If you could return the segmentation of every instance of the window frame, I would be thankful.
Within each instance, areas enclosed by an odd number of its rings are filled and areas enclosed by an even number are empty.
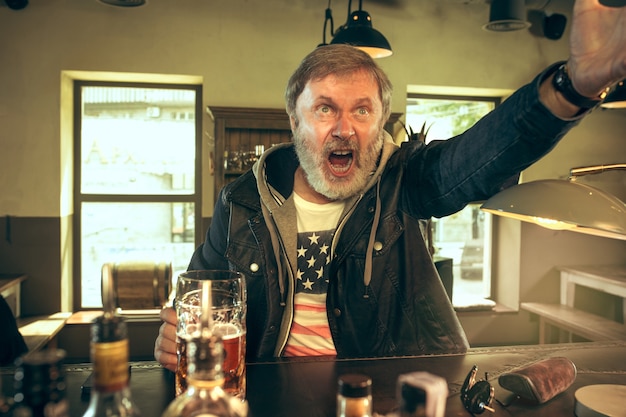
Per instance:
[[[484,250],[489,251],[489,257],[490,263],[483,263],[483,276],[481,280],[482,284],[484,298],[493,299],[494,295],[494,291],[497,285],[493,266],[496,259],[496,235],[495,231],[496,225],[492,215],[489,220],[485,225],[485,239]],[[452,87],[446,87],[446,92],[441,94],[434,92],[425,93],[415,92],[407,92],[405,103],[405,120],[409,113],[407,108],[411,99],[417,99],[436,100],[485,102],[492,103],[493,107],[492,111],[502,103],[503,97],[499,95],[487,94],[483,95],[479,94],[460,94],[451,93]],[[455,294],[455,282],[463,278],[455,275],[452,285],[452,293]],[[414,130],[413,133],[419,133],[423,126],[410,126]],[[449,140],[452,136],[448,137],[438,137],[434,139],[441,140]],[[453,307],[461,309],[468,306],[459,305],[455,305],[453,300]],[[473,201],[467,204],[478,204],[483,203],[480,201]],[[428,120],[425,120],[425,129],[429,128]],[[436,247],[433,233],[433,240],[430,244]],[[421,138],[427,142],[430,137],[425,137]],[[434,257],[439,256],[435,252]],[[409,126],[407,122],[407,131]]]
[[[195,220],[194,225],[194,247],[198,247],[203,237],[202,204],[202,121],[203,115],[202,96],[202,84],[184,84],[151,82],[90,80],[82,79],[73,79],[73,108],[72,112],[73,126],[73,149],[74,153],[73,162],[73,242],[72,246],[73,260],[73,276],[72,280],[73,298],[73,311],[89,310],[94,308],[82,306],[82,203],[193,203]],[[81,189],[82,173],[81,157],[82,153],[82,87],[112,87],[184,90],[192,90],[195,94],[194,110],[195,114],[195,147],[194,170],[194,192],[189,194],[113,194],[83,193]]]

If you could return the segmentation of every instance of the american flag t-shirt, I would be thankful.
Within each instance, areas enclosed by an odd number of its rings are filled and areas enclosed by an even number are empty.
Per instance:
[[[294,318],[284,354],[286,356],[305,356],[336,355],[326,313],[326,295],[329,281],[328,272],[328,267],[332,259],[331,246],[335,229],[344,207],[344,202],[334,202],[326,204],[317,204],[308,202],[294,194],[298,219],[297,268],[296,276],[295,291]]]
[[[335,229],[330,230],[298,233],[298,265],[296,293],[319,294],[326,294],[328,285],[327,266],[330,262],[330,247]]]

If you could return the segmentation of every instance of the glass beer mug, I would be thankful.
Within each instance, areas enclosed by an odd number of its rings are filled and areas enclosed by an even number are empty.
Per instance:
[[[211,284],[210,297],[212,316],[212,331],[221,336],[224,350],[224,360],[223,369],[225,378],[224,389],[227,393],[244,400],[246,392],[246,369],[245,365],[246,347],[246,294],[245,277],[240,273],[234,271],[220,270],[185,271],[178,276],[174,305],[177,316],[177,349],[178,363],[176,373],[176,395],[179,395],[186,390],[187,362],[187,340],[198,328],[200,321],[203,282],[208,280]]]

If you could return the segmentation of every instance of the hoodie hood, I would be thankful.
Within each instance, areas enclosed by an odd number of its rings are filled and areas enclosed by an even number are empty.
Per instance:
[[[293,200],[293,182],[298,163],[293,143],[284,143],[270,147],[254,165],[252,170],[256,178],[263,216],[271,237],[272,246],[277,264],[277,275],[282,305],[286,309],[281,326],[281,332],[284,336],[283,343],[276,347],[275,355],[279,356],[286,342],[293,317],[294,281],[297,268],[297,224],[296,209]],[[369,239],[363,279],[366,289],[364,296],[367,297],[367,289],[371,280],[373,249],[381,211],[381,204],[379,192],[380,178],[390,156],[399,148],[385,130],[383,136],[383,145],[377,166],[364,190],[358,194],[346,199],[344,212],[336,229],[331,250],[333,255],[342,229],[354,209],[365,193],[371,189],[376,188],[376,206],[373,223]]]
[[[280,266],[285,262],[289,263],[292,273],[296,265],[296,241],[297,229],[295,207],[292,196],[293,186],[293,176],[298,165],[293,143],[283,143],[270,147],[254,165],[252,170],[256,178],[264,217],[272,238],[273,248]],[[383,145],[379,161],[375,170],[371,175],[369,182],[362,192],[347,199],[342,219],[337,227],[336,236],[340,235],[342,226],[348,218],[354,207],[360,200],[366,192],[375,187],[379,187],[381,175],[391,155],[399,149],[388,132],[383,131]],[[380,215],[381,204],[378,190],[376,196],[376,208],[370,238],[364,281],[367,287],[371,279],[371,257]],[[283,184],[274,184],[272,178],[277,176],[272,175],[273,171],[280,171],[280,180]],[[285,277],[280,276],[279,281],[282,294],[285,290],[284,283]]]

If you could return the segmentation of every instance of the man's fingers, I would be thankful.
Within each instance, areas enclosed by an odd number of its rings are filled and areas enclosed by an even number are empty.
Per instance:
[[[176,324],[177,322],[175,310],[171,308],[163,308],[160,313],[160,317],[163,321],[163,322],[159,329],[159,334],[155,341],[154,354],[155,359],[167,369],[175,372],[177,364],[176,341]]]
[[[164,307],[160,312],[160,317],[164,322],[169,323],[173,325],[177,325],[177,320],[176,313],[174,309],[170,307]]]
[[[167,343],[167,347],[163,350],[174,352],[176,352],[176,327],[170,323],[164,322],[161,326],[159,331],[159,335],[163,338],[165,343]]]
[[[177,356],[172,354],[156,350],[155,351],[155,359],[165,368],[175,373],[177,366]]]
[[[172,371],[176,371],[177,363],[176,344],[175,340],[165,337],[161,331],[159,335],[155,341],[154,356],[157,361],[166,368]],[[163,324],[162,328],[167,325]]]

